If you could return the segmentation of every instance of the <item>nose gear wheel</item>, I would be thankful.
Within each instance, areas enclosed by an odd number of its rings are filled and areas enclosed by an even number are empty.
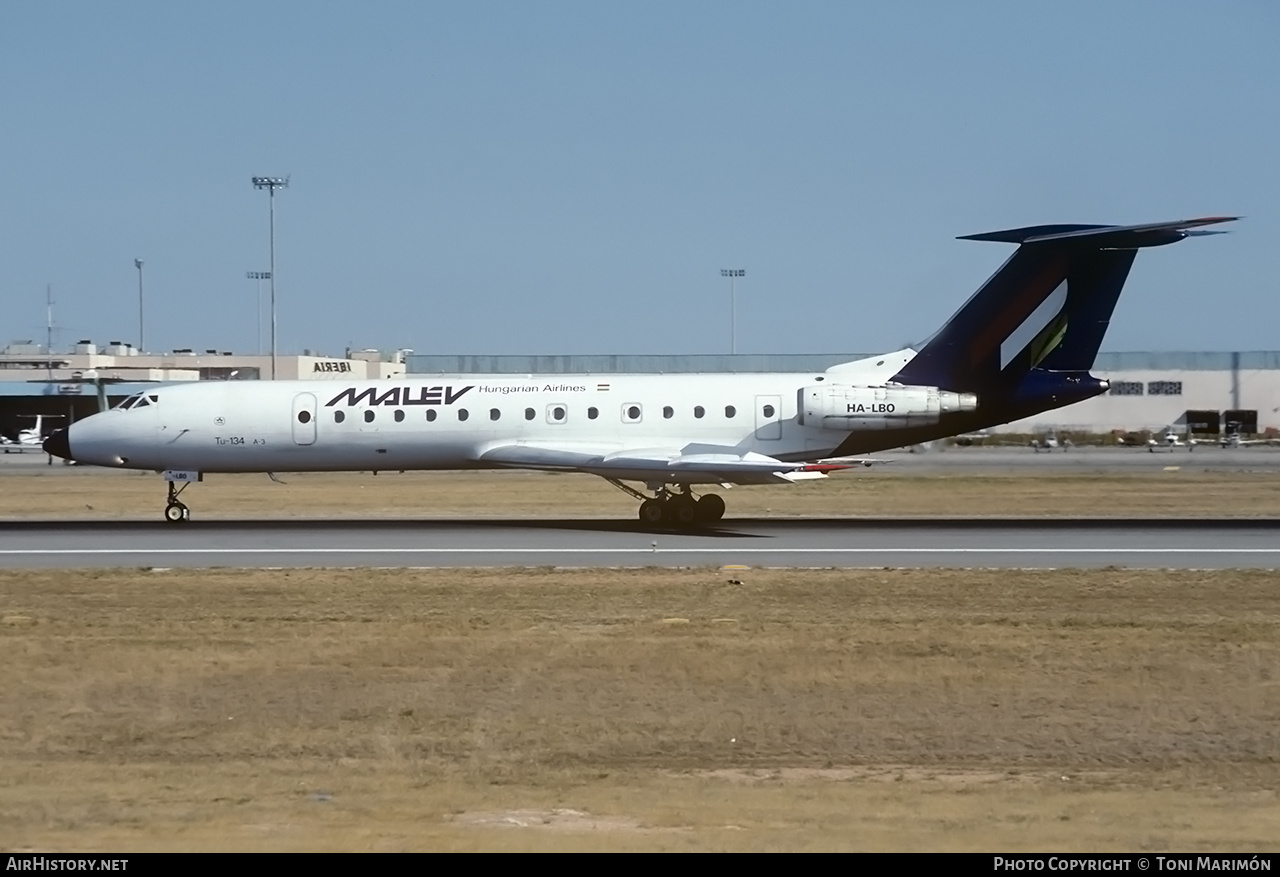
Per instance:
[[[182,483],[180,487],[171,480],[168,484],[168,500],[164,512],[165,520],[172,524],[181,524],[190,521],[190,512],[187,506],[178,500],[178,495],[187,487],[189,482]]]

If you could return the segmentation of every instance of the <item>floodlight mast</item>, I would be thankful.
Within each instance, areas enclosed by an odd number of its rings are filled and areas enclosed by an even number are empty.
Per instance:
[[[257,355],[262,356],[262,349],[261,327],[262,319],[262,280],[268,280],[272,277],[272,272],[266,271],[246,271],[246,279],[257,280],[257,296],[256,319],[257,341]]]
[[[736,295],[735,282],[737,278],[745,276],[745,269],[721,269],[721,276],[726,277],[730,279],[731,292],[730,313],[731,335],[731,354],[736,354]]]
[[[251,181],[256,189],[265,189],[269,190],[270,216],[270,268],[268,273],[270,278],[271,320],[271,380],[277,379],[277,316],[275,286],[274,239],[274,193],[277,188],[287,188],[289,184],[289,177],[278,177],[254,176]]]
[[[139,353],[145,352],[144,320],[143,301],[143,269],[144,263],[142,259],[135,258],[134,263],[138,273],[139,318],[139,342],[138,349]]]

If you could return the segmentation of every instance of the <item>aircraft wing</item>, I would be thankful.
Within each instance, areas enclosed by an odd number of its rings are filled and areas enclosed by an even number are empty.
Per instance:
[[[516,443],[490,447],[477,457],[481,461],[505,467],[562,471],[578,471],[621,480],[658,481],[665,483],[718,483],[741,484],[782,483],[825,477],[828,472],[851,468],[860,462],[847,459],[814,463],[784,461],[754,452],[743,453],[735,448],[701,444],[690,444],[683,447],[636,449],[613,449],[596,445]]]

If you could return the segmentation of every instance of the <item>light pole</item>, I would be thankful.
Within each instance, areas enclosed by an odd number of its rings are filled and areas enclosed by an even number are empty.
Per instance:
[[[143,267],[144,263],[142,260],[135,258],[134,263],[138,273],[139,315],[139,345],[138,349],[140,354],[145,351],[144,320],[143,315]]]
[[[270,268],[269,273],[271,297],[271,379],[275,380],[277,369],[276,363],[277,357],[277,317],[275,287],[274,245],[274,193],[277,188],[287,188],[289,184],[289,178],[254,176],[251,181],[256,189],[265,189],[269,190],[270,216]]]
[[[737,278],[745,276],[745,269],[721,269],[721,276],[730,278],[731,296],[730,316],[731,336],[731,354],[736,354],[736,293],[735,282]]]
[[[262,323],[262,286],[261,281],[271,279],[273,272],[248,271],[245,278],[257,281],[257,309],[256,314],[257,336],[257,352],[260,357],[262,354],[261,325]]]

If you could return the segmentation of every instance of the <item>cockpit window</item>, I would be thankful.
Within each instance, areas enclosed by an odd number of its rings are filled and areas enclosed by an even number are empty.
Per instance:
[[[141,407],[153,404],[158,404],[158,394],[137,394],[128,397],[115,406],[116,410],[122,410]]]

